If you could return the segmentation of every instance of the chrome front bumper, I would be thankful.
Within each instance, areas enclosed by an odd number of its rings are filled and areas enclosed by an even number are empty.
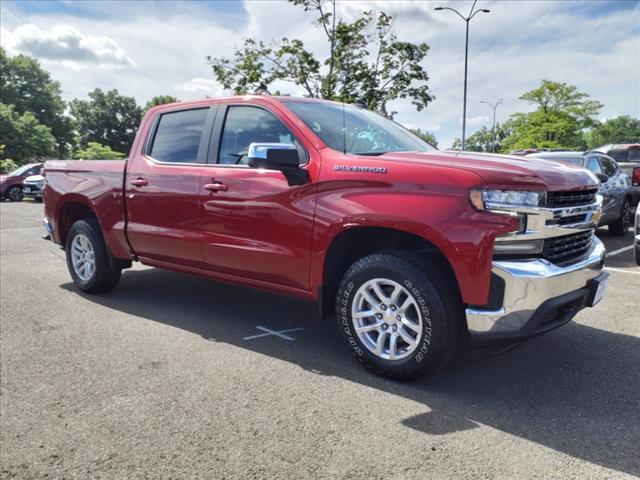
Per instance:
[[[43,218],[43,226],[46,232],[46,234],[47,235],[43,236],[43,239],[48,240],[53,240],[53,236],[54,230],[53,224],[47,218]]]
[[[565,316],[556,318],[556,324],[561,324],[571,319],[578,310],[586,306],[583,300],[587,295],[590,282],[601,274],[604,265],[605,249],[601,241],[594,236],[591,248],[583,260],[567,266],[557,266],[542,258],[530,260],[501,260],[493,262],[492,272],[501,279],[498,283],[503,284],[502,307],[497,309],[466,308],[466,314],[468,329],[473,339],[494,338],[513,338],[533,336],[541,331],[533,327],[538,327],[541,322],[541,317],[555,313],[553,308],[566,310],[557,310]],[[537,325],[529,325],[533,319]],[[569,311],[568,304],[574,310]],[[554,304],[553,299],[559,299]]]

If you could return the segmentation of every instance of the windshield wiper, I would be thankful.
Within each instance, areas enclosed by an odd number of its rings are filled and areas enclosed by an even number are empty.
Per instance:
[[[352,153],[353,155],[368,156],[380,156],[385,154],[389,152],[358,152]]]

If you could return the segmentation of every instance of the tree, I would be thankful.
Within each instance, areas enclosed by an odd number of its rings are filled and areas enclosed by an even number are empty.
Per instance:
[[[419,129],[409,129],[412,133],[431,145],[437,148],[438,144],[437,140],[434,134],[428,131],[424,130],[422,130],[418,128]]]
[[[49,157],[56,154],[56,140],[52,133],[50,128],[39,123],[36,117],[30,112],[19,113],[15,111],[15,106],[0,103],[0,143],[5,146],[0,152],[1,157],[12,159],[19,164],[25,163],[31,160]]]
[[[502,149],[506,151],[525,148],[560,148],[583,149],[586,145],[581,130],[595,124],[595,117],[603,106],[600,102],[589,100],[589,95],[578,91],[577,87],[563,83],[543,80],[541,86],[522,95],[521,99],[537,105],[536,111],[526,113],[515,113],[507,123],[514,131],[503,143]]]
[[[0,174],[4,175],[9,173],[16,169],[17,165],[13,160],[9,159],[0,159]]]
[[[1,158],[5,156],[4,155],[5,145],[0,144],[0,174],[4,175],[5,174],[9,173],[17,168],[16,163],[11,159],[5,158]]]
[[[29,111],[39,123],[49,128],[55,139],[55,153],[62,158],[66,156],[75,140],[72,120],[64,114],[66,105],[61,96],[61,90],[58,82],[52,80],[49,73],[41,67],[38,61],[33,58],[23,55],[8,57],[4,49],[0,47],[0,69],[3,73],[0,77],[0,101],[5,104],[14,106],[15,111],[19,116]]]
[[[132,144],[142,116],[142,110],[136,103],[134,98],[120,95],[116,89],[105,92],[96,87],[89,95],[89,100],[80,100],[76,99],[71,102],[71,113],[77,122],[80,138],[80,145],[85,148],[90,141],[105,145],[118,152],[128,152]]]
[[[492,129],[484,126],[465,139],[465,148],[467,151],[486,152],[498,152],[502,151],[502,143],[512,132],[508,124],[503,124],[497,123],[495,127],[495,150],[492,150],[493,144],[493,134]],[[452,144],[452,150],[461,150],[461,140],[457,137]]]
[[[145,112],[151,108],[160,105],[178,102],[180,101],[179,99],[170,95],[161,95],[159,96],[155,96],[147,102],[144,108]]]
[[[519,98],[534,104],[537,104],[539,109],[546,113],[551,112],[567,112],[579,122],[581,128],[587,127],[594,124],[594,118],[603,106],[599,101],[587,100],[590,95],[578,91],[577,87],[563,83],[555,82],[543,79],[541,86],[524,94]]]
[[[78,149],[73,152],[73,159],[94,160],[113,160],[120,159],[124,157],[123,153],[113,151],[109,146],[102,145],[96,142],[88,142],[87,147]]]
[[[418,111],[426,107],[433,98],[426,83],[429,78],[421,64],[429,49],[426,43],[400,42],[392,28],[392,16],[382,13],[365,12],[361,17],[350,23],[336,18],[336,0],[290,0],[291,3],[315,15],[314,23],[321,28],[327,39],[329,54],[325,60],[319,60],[306,48],[301,40],[284,38],[269,45],[253,39],[245,39],[242,47],[236,49],[232,58],[208,58],[216,78],[226,89],[232,89],[237,94],[270,94],[270,86],[277,81],[289,82],[302,88],[308,97],[321,98],[353,103],[358,102],[388,117],[393,117],[394,112],[388,111],[388,103],[396,99],[409,98]]]
[[[585,134],[585,138],[587,143],[587,148],[592,149],[606,144],[617,143],[640,143],[640,119],[635,118],[625,115],[609,119],[592,127],[590,131]]]

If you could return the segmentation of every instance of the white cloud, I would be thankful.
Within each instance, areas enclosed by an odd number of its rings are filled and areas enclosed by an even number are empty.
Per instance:
[[[504,1],[478,0],[482,7],[491,9],[491,13],[475,16],[470,27],[467,135],[484,125],[490,126],[493,111],[479,101],[504,100],[497,110],[496,121],[503,122],[511,113],[533,109],[519,98],[522,93],[538,86],[543,78],[571,83],[605,105],[599,117],[608,118],[623,114],[640,117],[640,40],[636,25],[640,24],[640,3],[633,9],[617,10],[603,2],[597,15],[583,12],[594,2]],[[35,25],[39,31],[52,34],[51,25],[71,25],[74,30],[98,38],[107,38],[123,52],[137,65],[125,71],[117,69],[85,69],[80,76],[67,63],[39,56],[44,65],[61,84],[66,99],[84,97],[88,88],[117,88],[122,93],[133,96],[142,104],[155,95],[174,94],[184,100],[222,93],[204,56],[229,57],[245,37],[268,41],[285,37],[302,39],[307,48],[323,59],[327,53],[327,43],[321,28],[312,24],[312,14],[285,2],[247,1],[244,5],[245,17],[235,19],[211,13],[203,2],[156,2],[150,10],[147,4],[128,2],[86,4],[120,12],[89,17],[71,16],[67,14],[26,14],[13,3],[1,1],[3,46],[21,26]],[[393,102],[389,109],[397,112],[395,120],[405,125],[437,132],[439,144],[446,147],[461,134],[464,52],[464,22],[450,12],[434,12],[434,3],[422,1],[380,2],[365,0],[357,2],[338,2],[338,14],[351,21],[367,9],[382,10],[395,16],[395,29],[400,40],[426,43],[431,47],[423,65],[430,77],[428,84],[435,99],[424,111],[417,112],[408,99]],[[272,87],[293,95],[302,93],[297,86],[282,82]],[[468,2],[442,1],[455,8],[469,8]]]
[[[482,116],[468,117],[467,115],[466,124],[468,126],[477,126],[479,127],[488,123],[490,119],[486,116]],[[459,123],[461,126],[462,122],[462,117],[459,117]]]
[[[195,92],[200,92],[212,96],[219,96],[225,93],[222,86],[215,79],[198,77],[178,85],[174,86],[174,89],[178,91],[194,93]]]
[[[111,37],[86,35],[71,25],[61,24],[55,25],[48,30],[42,29],[32,23],[16,27],[13,31],[3,30],[3,40],[9,51],[28,54],[44,60],[49,60],[65,62],[77,69],[96,65],[110,67],[130,67],[135,66],[135,62]]]

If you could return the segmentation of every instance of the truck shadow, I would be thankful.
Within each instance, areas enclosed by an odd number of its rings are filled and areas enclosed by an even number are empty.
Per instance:
[[[640,475],[640,421],[640,339],[573,323],[500,356],[468,351],[443,372],[416,383],[402,384],[374,376],[358,365],[343,345],[334,323],[318,321],[315,305],[299,300],[155,269],[126,271],[119,287],[107,295],[84,296],[86,299],[116,310],[193,332],[213,342],[223,342],[289,362],[320,375],[331,375],[419,402],[425,406],[425,413],[402,420],[404,426],[432,435],[441,435],[474,428],[481,424],[515,435],[579,459],[633,475]],[[289,342],[271,336],[245,342],[244,337],[257,334],[256,324],[279,330],[302,327],[303,331],[292,333],[297,341]],[[64,284],[62,288],[75,291],[73,284]]]

